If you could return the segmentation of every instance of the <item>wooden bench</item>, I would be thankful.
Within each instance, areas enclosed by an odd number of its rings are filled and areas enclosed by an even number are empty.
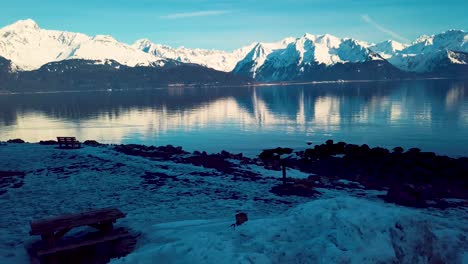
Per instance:
[[[94,210],[72,215],[67,215],[31,222],[31,228],[30,235],[40,235],[42,240],[37,243],[34,250],[37,257],[41,257],[61,252],[85,247],[129,237],[131,236],[128,231],[123,228],[114,229],[113,224],[117,219],[125,217],[125,214],[115,208],[106,208],[104,209]],[[71,229],[82,226],[90,226],[98,230],[98,232],[91,233],[79,238],[61,239]]]
[[[78,141],[77,141],[75,137],[57,137],[58,145],[59,143],[59,148],[65,147],[66,148],[79,148],[81,147],[81,143]]]

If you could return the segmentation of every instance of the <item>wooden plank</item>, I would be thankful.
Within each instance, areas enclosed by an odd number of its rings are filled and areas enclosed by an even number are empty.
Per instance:
[[[55,231],[93,224],[97,224],[102,222],[111,221],[115,221],[116,219],[125,217],[125,214],[119,210],[115,208],[106,208],[104,209],[94,210],[81,213],[77,214],[65,215],[52,218],[35,221],[30,223],[31,229],[30,235],[38,235],[54,233]]]
[[[105,236],[98,236],[78,242],[79,241],[68,243],[51,248],[41,249],[36,252],[37,256],[41,257],[42,256],[53,254],[64,251],[67,251],[80,248],[94,245],[106,242],[120,239],[128,237],[131,237],[131,235],[128,231],[123,229],[119,229],[114,231],[114,232]]]

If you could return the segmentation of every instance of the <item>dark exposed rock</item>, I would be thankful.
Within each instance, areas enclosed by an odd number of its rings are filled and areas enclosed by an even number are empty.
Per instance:
[[[155,189],[165,185],[168,179],[172,180],[173,181],[178,181],[177,177],[173,176],[170,176],[164,173],[158,172],[150,172],[146,171],[144,175],[140,176],[145,180],[141,183],[145,186],[149,186],[151,189]]]
[[[404,152],[404,149],[401,147],[395,147],[393,150],[394,153],[400,154]]]
[[[168,160],[177,156],[181,156],[190,153],[183,150],[182,147],[175,147],[171,145],[155,147],[156,146],[149,146],[133,144],[126,145],[119,145],[115,147],[115,150],[121,152],[125,154],[130,155],[145,157],[159,158],[164,160]]]
[[[95,140],[87,140],[83,142],[84,145],[96,147],[97,146],[103,145]]]
[[[39,144],[42,145],[54,145],[58,144],[58,142],[54,140],[47,140],[43,141],[40,141]]]
[[[384,198],[388,202],[390,202],[406,206],[415,207],[424,207],[427,205],[425,200],[424,195],[421,190],[419,190],[414,186],[410,184],[405,184],[401,185],[397,185],[389,190]]]
[[[227,161],[222,157],[218,155],[212,154],[211,155],[207,155],[193,156],[185,158],[184,160],[186,163],[190,163],[197,166],[202,166],[206,168],[210,168],[215,169],[221,172],[229,174],[234,172],[234,168],[233,170],[234,165],[231,163]]]
[[[462,158],[456,159],[445,156],[439,156],[431,152],[423,152],[417,148],[412,148],[405,152],[402,147],[396,147],[392,152],[387,149],[379,147],[371,148],[367,145],[360,145],[341,143],[333,144],[329,140],[328,143],[316,146],[296,153],[299,159],[287,161],[302,171],[319,175],[333,175],[338,178],[357,182],[367,188],[376,189],[393,188],[407,184],[415,187],[418,192],[422,192],[427,199],[452,198],[468,199],[468,158]],[[395,190],[391,190],[389,197],[393,196]],[[337,154],[345,154],[342,156],[334,156]],[[333,182],[330,186],[336,186]]]
[[[8,143],[25,143],[25,141],[21,139],[11,139],[6,142]]]
[[[310,197],[315,196],[319,194],[319,192],[313,189],[310,185],[303,183],[294,183],[292,184],[287,184],[283,185],[283,184],[272,187],[273,188],[269,191],[277,195],[282,196],[288,196],[293,195],[297,196]]]
[[[248,221],[248,217],[246,213],[242,212],[238,213],[235,216],[236,221],[236,225],[238,226]]]
[[[17,176],[23,177],[25,176],[25,172],[17,171],[0,171],[0,178],[6,177],[10,177]]]

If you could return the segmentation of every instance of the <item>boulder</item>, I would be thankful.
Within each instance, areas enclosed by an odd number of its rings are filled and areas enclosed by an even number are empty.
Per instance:
[[[423,193],[411,184],[404,184],[402,185],[396,185],[392,188],[390,188],[384,198],[388,202],[390,202],[406,206],[415,207],[426,207],[427,205]]]
[[[242,212],[235,214],[236,224],[236,226],[238,226],[248,221],[248,217],[246,213]]]
[[[11,139],[6,142],[8,143],[25,143],[25,141],[21,139],[17,138],[19,139]]]

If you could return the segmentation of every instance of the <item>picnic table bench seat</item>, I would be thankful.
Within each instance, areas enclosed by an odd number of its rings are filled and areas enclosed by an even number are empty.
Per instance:
[[[57,141],[59,145],[59,148],[65,147],[66,148],[79,148],[81,147],[81,143],[78,141],[77,141],[75,137],[57,137]]]
[[[124,228],[113,229],[113,224],[117,219],[125,217],[125,214],[115,208],[105,208],[103,209],[93,210],[81,213],[65,215],[31,222],[31,235],[40,235],[43,240],[35,242],[32,246],[33,255],[39,258],[43,257],[52,256],[58,253],[71,251],[104,243],[118,241],[127,239],[131,243],[135,244],[137,239]],[[74,228],[83,226],[89,226],[98,230],[79,237],[70,237],[62,238],[67,232]]]
[[[92,233],[82,237],[65,239],[58,242],[55,246],[51,247],[44,246],[44,244],[40,245],[36,245],[37,250],[35,254],[39,257],[42,257],[66,251],[69,251],[85,247],[92,246],[103,243],[117,240],[119,239],[130,238],[133,236],[126,229],[122,228],[118,228],[104,235],[97,233]]]

